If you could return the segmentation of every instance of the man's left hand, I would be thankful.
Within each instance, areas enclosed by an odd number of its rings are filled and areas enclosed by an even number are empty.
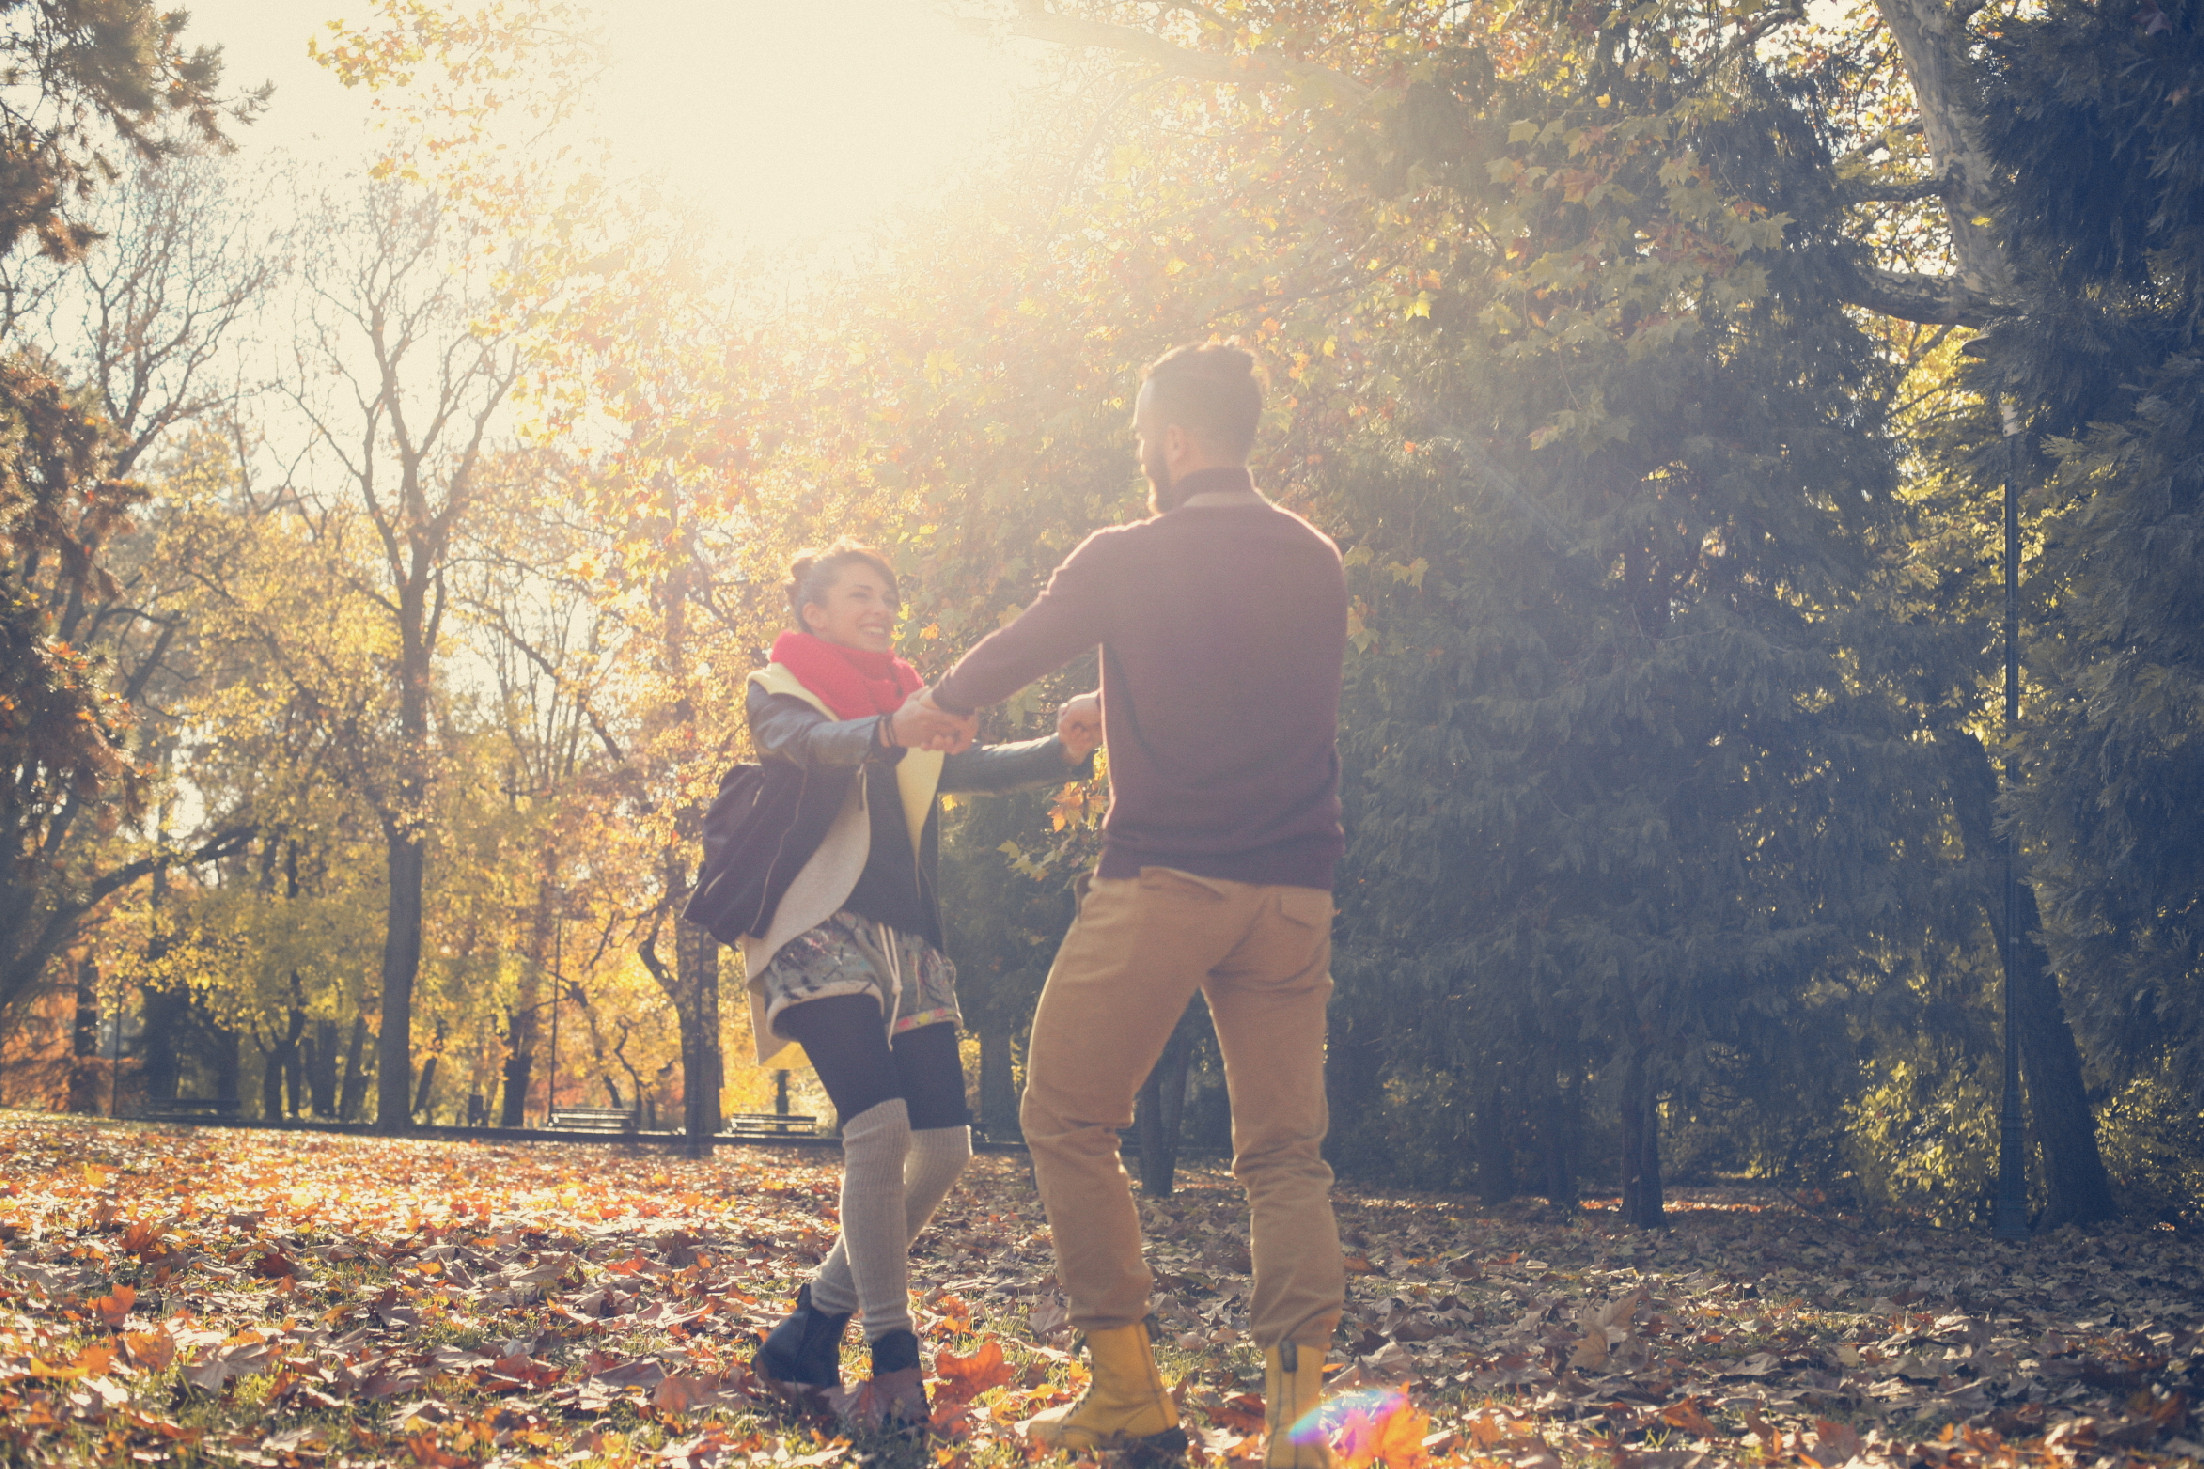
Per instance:
[[[921,687],[910,695],[891,718],[895,742],[906,748],[959,753],[971,746],[977,734],[977,715],[951,715],[933,702],[931,687]]]

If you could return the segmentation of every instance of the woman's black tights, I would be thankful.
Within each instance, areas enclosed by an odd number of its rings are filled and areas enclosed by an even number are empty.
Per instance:
[[[801,1044],[839,1116],[847,1122],[885,1101],[903,1098],[912,1130],[967,1126],[970,1120],[955,1025],[935,1023],[900,1033],[889,1043],[877,999],[872,994],[850,994],[800,1002],[780,1012],[775,1029]]]

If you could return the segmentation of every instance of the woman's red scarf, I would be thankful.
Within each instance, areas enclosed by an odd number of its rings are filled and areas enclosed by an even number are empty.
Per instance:
[[[893,713],[923,682],[913,666],[894,653],[876,653],[839,645],[806,632],[790,631],[780,634],[771,651],[771,659],[789,668],[808,691],[818,696],[840,719],[854,719]]]

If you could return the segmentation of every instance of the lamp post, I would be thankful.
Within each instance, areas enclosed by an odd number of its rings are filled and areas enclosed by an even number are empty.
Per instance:
[[[127,1001],[126,983],[118,976],[114,1020],[114,1035],[110,1050],[110,1083],[109,1116],[119,1120],[119,1081],[123,1042],[124,1011]]]
[[[2020,956],[2019,867],[2016,838],[2009,827],[2003,841],[2003,1082],[1999,1120],[1998,1181],[1993,1233],[2000,1240],[2029,1238],[2025,1173],[2024,1128],[2021,1109],[2015,977]],[[2000,400],[2000,408],[2006,451],[2003,497],[2004,659],[2004,729],[2009,743],[2017,731],[2019,708],[2019,496],[2021,421],[2012,403]],[[2002,772],[2009,790],[2014,777],[2010,752]]]
[[[556,1087],[558,1076],[560,1003],[563,923],[554,919],[554,946],[550,1065],[547,1086],[545,1123],[546,1129],[552,1126],[556,1108]]]

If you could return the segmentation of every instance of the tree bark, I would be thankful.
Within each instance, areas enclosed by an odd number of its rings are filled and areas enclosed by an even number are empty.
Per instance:
[[[1474,1124],[1475,1154],[1478,1195],[1487,1206],[1497,1206],[1514,1197],[1516,1192],[1513,1143],[1503,1088],[1496,1076],[1488,1085],[1478,1103]]]
[[[366,1094],[366,1077],[362,1066],[368,1029],[364,1005],[362,1011],[356,1014],[348,1041],[338,1108],[339,1119],[350,1122],[359,1116]]]
[[[409,1119],[416,1117],[427,1108],[433,1093],[433,1089],[440,1058],[440,1054],[432,1053],[424,1063],[417,1088],[409,1110]]]
[[[514,1004],[508,1015],[500,1123],[504,1127],[524,1127],[527,1101],[532,1082],[533,1061],[540,1024],[541,978],[551,959],[552,900],[549,882],[541,882],[531,921],[528,952],[521,966]]]
[[[93,1057],[98,1053],[99,1026],[98,973],[97,963],[88,957],[79,957],[74,964],[74,995],[75,1007],[72,1046],[73,1055],[79,1059]]]
[[[333,1020],[317,1020],[314,1025],[306,1072],[310,1094],[311,1113],[317,1118],[328,1119],[337,1116],[337,1068],[338,1028]]]
[[[284,1055],[279,1047],[271,1045],[264,1051],[261,1084],[261,1100],[263,1121],[271,1123],[282,1121],[283,1114],[283,1085]]]
[[[1878,0],[1877,9],[1895,41],[1915,96],[1923,132],[1948,204],[1946,214],[1960,284],[1976,298],[2004,302],[2013,294],[2014,274],[1998,216],[2003,202],[1999,177],[1985,138],[1983,102],[1966,33],[1967,17],[1974,13],[1943,0]]]
[[[1018,1097],[1013,1068],[1012,1039],[1007,1023],[995,1019],[980,1031],[980,1082],[981,1130],[990,1139],[1006,1139],[1019,1137]]]
[[[1360,1024],[1350,1015],[1332,1020],[1325,1059],[1327,1097],[1333,1125],[1325,1145],[1326,1158],[1343,1172],[1352,1172],[1358,1163],[1367,1167],[1367,1158],[1343,1158],[1339,1150],[1360,1133],[1362,1119],[1379,1108],[1382,1097],[1384,1055],[1376,1039],[1376,1026]]]
[[[1566,1219],[1575,1220],[1577,1200],[1577,1160],[1581,1100],[1579,1080],[1572,1074],[1566,1085],[1548,1083],[1539,1113],[1539,1130],[1545,1196],[1550,1207],[1563,1213]],[[1657,1170],[1657,1151],[1653,1161]]]
[[[722,1077],[719,1044],[718,943],[705,929],[676,920],[676,1009],[680,1026],[683,1069],[685,1154],[690,1157],[710,1157],[722,1122],[719,1101]]]
[[[1633,1051],[1626,1065],[1621,1103],[1623,1187],[1622,1215],[1625,1223],[1648,1229],[1665,1227],[1665,1221],[1659,1153],[1659,1119],[1655,1093],[1644,1051]]]
[[[189,1032],[191,1007],[188,991],[155,989],[141,986],[144,1021],[144,1073],[147,1104],[157,1107],[176,1100],[182,1063],[177,1044]]]
[[[2039,936],[2039,916],[2033,887],[2024,877],[2019,886],[2021,932],[2015,944],[2006,943],[1999,840],[1994,828],[1995,769],[1983,744],[1969,733],[1948,731],[1940,734],[1957,822],[1974,876],[1973,884],[2000,956],[2014,955],[2015,967],[2003,976],[2012,985],[2029,1117],[2041,1154],[2048,1197],[2040,1227],[2100,1221],[2116,1216],[2109,1177],[2102,1160],[2078,1050],[2058,986]]]
[[[386,844],[386,865],[389,881],[386,935],[381,972],[380,1029],[377,1039],[377,1130],[400,1134],[410,1128],[412,1071],[410,1054],[412,998],[420,961],[424,907],[425,850],[410,824],[400,823],[391,827]]]
[[[1143,1195],[1167,1198],[1174,1190],[1176,1159],[1182,1136],[1188,1080],[1194,1039],[1183,1019],[1140,1089],[1136,1111],[1136,1126],[1140,1152],[1139,1165]]]
[[[203,1029],[209,1041],[208,1058],[214,1072],[216,1100],[233,1106],[241,1100],[241,1068],[239,1035],[235,1030],[201,1017]]]

